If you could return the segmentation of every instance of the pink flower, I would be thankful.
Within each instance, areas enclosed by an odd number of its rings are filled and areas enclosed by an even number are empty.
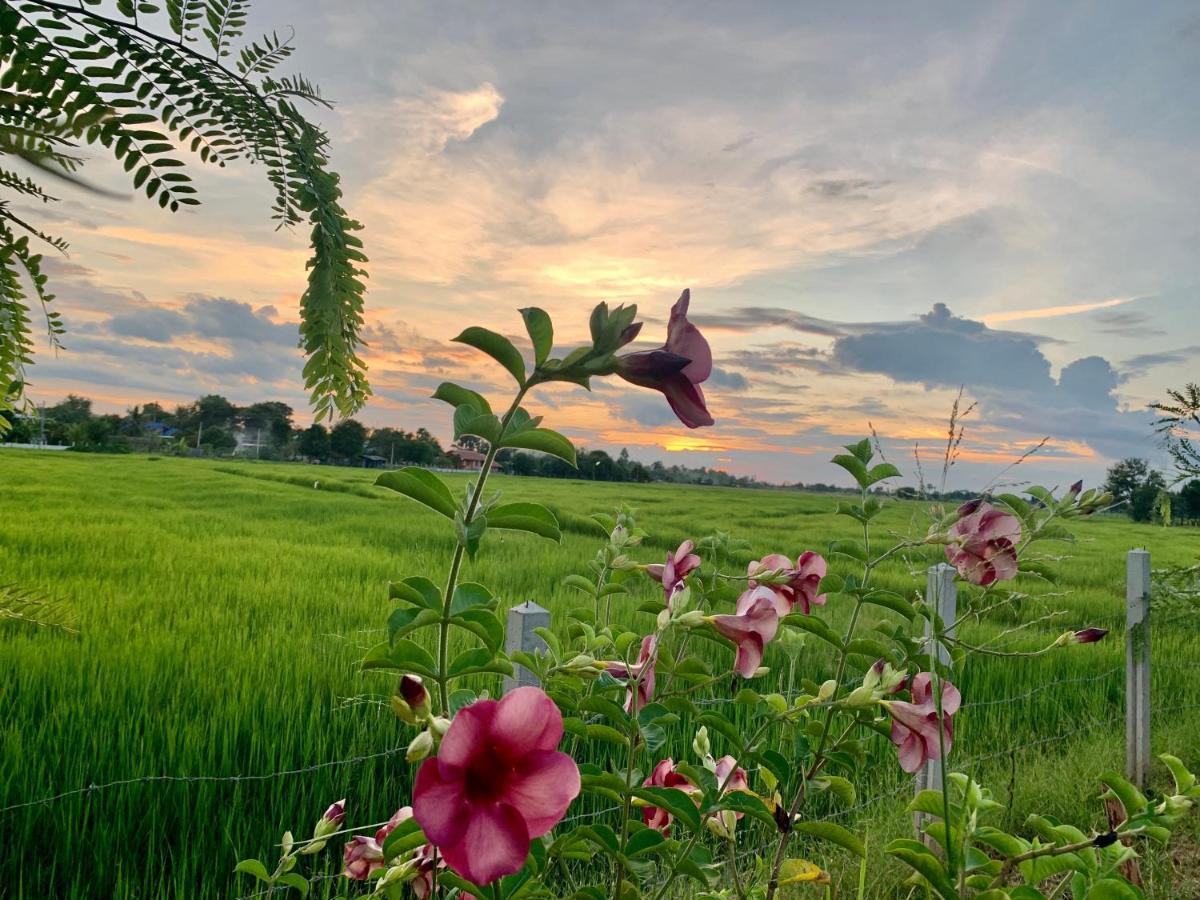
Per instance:
[[[1072,642],[1081,644],[1097,642],[1105,637],[1108,633],[1108,629],[1092,627],[1074,632],[1072,638]]]
[[[481,885],[519,871],[529,852],[531,839],[547,834],[561,818],[580,790],[580,774],[572,757],[555,750],[563,734],[562,716],[554,702],[538,687],[521,687],[498,700],[480,700],[460,710],[442,740],[437,756],[422,763],[416,778],[413,803],[416,818],[430,841],[438,847],[448,866],[461,876]]]
[[[1016,549],[1022,534],[1020,521],[1014,515],[995,509],[984,501],[974,500],[959,508],[960,519],[950,528],[950,542],[946,547],[947,558],[963,577],[975,584],[983,586],[1014,578],[1019,570]]]
[[[716,631],[733,642],[737,648],[734,665],[734,670],[744,678],[752,677],[761,663],[764,647],[775,635],[780,621],[775,606],[775,595],[765,585],[749,590],[742,594],[737,603],[737,614],[713,616],[709,619]]]
[[[685,776],[675,771],[675,763],[670,757],[658,763],[651,775],[644,780],[643,786],[675,788],[695,797],[700,790]],[[643,819],[647,827],[656,829],[667,835],[673,817],[664,809],[650,806],[642,808]]]
[[[712,355],[707,341],[696,326],[686,319],[691,292],[685,289],[671,311],[665,344],[661,348],[635,352],[616,358],[615,372],[628,382],[662,392],[680,421],[690,428],[713,425],[713,420],[708,411],[700,385],[712,372]]]
[[[372,872],[383,867],[384,861],[382,846],[388,835],[402,822],[412,817],[413,807],[405,806],[396,811],[389,821],[379,828],[373,837],[362,835],[356,835],[345,845],[343,875],[353,880],[366,880]]]
[[[892,701],[884,703],[892,717],[891,740],[897,746],[900,765],[908,773],[916,773],[928,760],[941,758],[942,741],[947,753],[951,750],[953,735],[952,715],[958,710],[961,700],[958,690],[947,680],[941,678],[944,731],[939,739],[939,722],[936,704],[933,697],[930,672],[920,672],[913,678],[911,688],[912,702]]]
[[[656,635],[650,634],[643,638],[637,662],[631,666],[621,661],[606,662],[605,667],[609,674],[616,678],[628,679],[625,709],[630,713],[636,713],[634,706],[634,684],[636,681],[637,710],[643,709],[653,698],[655,687],[655,670],[657,642]]]
[[[727,754],[716,761],[715,779],[719,788],[723,786],[722,794],[732,791],[749,791],[748,777],[745,769],[740,767],[735,768],[737,759]],[[742,818],[740,813],[737,818]]]
[[[793,567],[789,557],[779,554],[771,554],[749,564],[746,572],[750,576],[749,587],[760,586],[755,576],[779,571],[786,580],[782,583],[769,583],[762,585],[774,592],[776,610],[780,617],[787,616],[798,603],[805,614],[809,614],[812,605],[825,605],[826,595],[817,593],[821,582],[827,571],[826,561],[814,551],[807,551],[800,555]]]
[[[433,894],[435,879],[435,869],[445,867],[445,861],[437,852],[433,844],[425,844],[417,852],[414,858],[417,868],[416,874],[410,885],[415,896],[420,900],[424,900]]]
[[[669,610],[674,595],[682,586],[686,577],[701,566],[701,558],[693,553],[694,543],[690,540],[685,540],[674,553],[668,554],[664,565],[651,564],[646,566],[646,574],[663,585],[665,601]]]

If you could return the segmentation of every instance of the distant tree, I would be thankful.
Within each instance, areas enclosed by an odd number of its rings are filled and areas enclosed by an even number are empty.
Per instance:
[[[1193,479],[1185,484],[1179,493],[1178,510],[1178,517],[1193,523],[1200,523],[1200,479]]]
[[[460,447],[477,452],[486,452],[488,446],[486,442],[476,436],[470,435],[464,435],[458,439],[457,443]]]
[[[329,446],[331,454],[334,458],[353,462],[364,450],[368,434],[367,428],[355,419],[345,419],[333,427],[329,435]]]
[[[134,405],[127,410],[121,425],[121,431],[126,434],[132,436],[141,436],[148,420],[142,407]]]
[[[149,402],[141,405],[142,413],[147,422],[163,422],[167,419],[168,415],[167,411],[157,402]]]
[[[329,435],[324,426],[315,423],[308,428],[301,432],[297,447],[299,454],[304,457],[324,461],[330,458],[330,442]]]
[[[228,429],[219,425],[214,425],[204,428],[201,439],[202,445],[209,448],[212,453],[219,454],[234,450],[237,446],[237,439]]]
[[[64,400],[46,409],[45,413],[46,417],[68,426],[86,423],[92,416],[92,400],[73,394],[69,394]]]
[[[1108,469],[1105,489],[1113,495],[1114,502],[1125,504],[1131,513],[1135,494],[1141,488],[1153,489],[1149,503],[1151,509],[1153,505],[1153,497],[1157,495],[1157,490],[1165,485],[1162,475],[1151,469],[1147,460],[1133,457],[1121,460]],[[1142,503],[1147,502],[1143,496]]]
[[[276,400],[256,403],[238,410],[237,419],[243,428],[254,433],[260,441],[264,439],[276,448],[286,444],[291,435],[293,409],[287,404]]]
[[[507,464],[507,471],[511,474],[522,476],[528,476],[536,474],[538,470],[538,464],[536,459],[531,453],[521,452],[514,452],[508,457]]]

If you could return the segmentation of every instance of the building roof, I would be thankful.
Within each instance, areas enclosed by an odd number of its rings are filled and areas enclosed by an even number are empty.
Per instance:
[[[453,446],[448,449],[447,454],[457,456],[460,460],[468,462],[478,462],[482,463],[486,458],[486,454],[457,446]]]

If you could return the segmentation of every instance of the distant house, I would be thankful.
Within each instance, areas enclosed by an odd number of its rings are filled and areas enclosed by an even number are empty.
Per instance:
[[[447,455],[458,460],[463,469],[474,471],[481,471],[487,454],[454,445],[447,450]],[[497,472],[500,468],[497,462],[492,462],[492,472]]]
[[[147,423],[144,427],[144,432],[149,435],[161,437],[167,439],[177,438],[180,434],[179,430],[164,423],[158,421]]]
[[[363,468],[376,469],[382,468],[388,463],[385,457],[374,454],[364,453],[359,455],[360,460]]]

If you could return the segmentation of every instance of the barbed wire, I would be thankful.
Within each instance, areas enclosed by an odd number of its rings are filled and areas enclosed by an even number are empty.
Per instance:
[[[211,775],[155,775],[116,780],[100,784],[92,784],[38,799],[9,805],[0,809],[0,815],[20,809],[47,804],[78,795],[89,795],[95,792],[141,784],[160,783],[262,782],[285,777],[308,774],[328,768],[359,764],[373,760],[405,753],[408,747],[401,746],[369,754],[366,754],[263,774],[238,774],[225,776]]]

